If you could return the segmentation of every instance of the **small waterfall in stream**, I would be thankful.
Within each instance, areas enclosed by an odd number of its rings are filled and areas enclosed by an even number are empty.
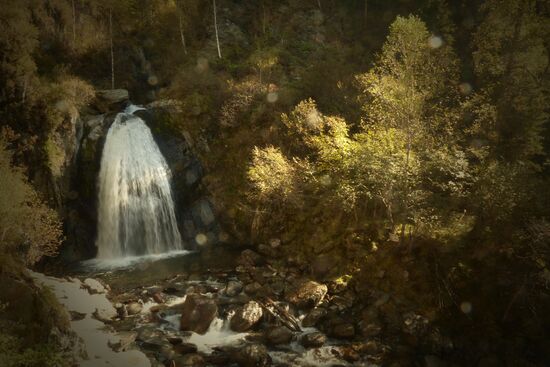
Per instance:
[[[170,170],[155,141],[149,128],[141,118],[133,114],[138,108],[130,106],[126,111],[117,115],[107,134],[103,150],[98,181],[99,190],[97,247],[99,259],[107,259],[165,253],[184,249],[178,229],[170,184]]]

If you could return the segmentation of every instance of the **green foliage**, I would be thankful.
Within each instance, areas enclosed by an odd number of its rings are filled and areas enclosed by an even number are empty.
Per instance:
[[[270,202],[277,203],[296,202],[299,196],[298,185],[297,186],[298,175],[296,169],[291,162],[284,157],[280,150],[273,147],[269,147],[262,149],[255,147],[252,153],[252,162],[247,174],[255,192],[251,195],[257,196],[260,202]]]
[[[29,348],[25,348],[24,343],[18,338],[0,331],[0,359],[5,367],[56,367],[67,366],[69,365],[65,358],[63,358],[53,345],[42,344]]]

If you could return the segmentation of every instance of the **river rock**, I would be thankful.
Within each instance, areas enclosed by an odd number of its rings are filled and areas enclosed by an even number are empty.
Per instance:
[[[216,303],[211,299],[203,296],[192,294],[187,296],[183,305],[182,314],[180,321],[180,329],[186,331],[193,331],[200,334],[204,334],[208,329],[211,323],[217,315],[218,309]]]
[[[187,343],[182,343],[174,346],[174,351],[180,354],[184,354],[195,353],[197,352],[197,347],[195,344],[189,343],[185,342]]]
[[[304,281],[299,283],[292,289],[287,294],[287,300],[294,305],[299,308],[309,308],[317,306],[321,302],[325,296],[328,290],[326,285],[318,283],[314,281]]]
[[[235,281],[234,282],[233,280],[228,282],[224,291],[225,295],[229,297],[234,297],[241,293],[242,289],[243,289],[243,285],[241,282]]]
[[[244,291],[245,293],[250,295],[254,295],[259,292],[262,288],[262,286],[261,284],[257,282],[247,284],[244,288]]]
[[[177,367],[200,367],[205,366],[205,361],[203,357],[199,354],[193,353],[189,354],[187,354],[180,357],[176,357],[174,360]]]
[[[258,244],[258,251],[260,254],[265,256],[269,258],[277,258],[279,254],[279,253],[276,248],[264,244],[260,244],[259,246]]]
[[[132,302],[126,306],[126,308],[128,315],[134,315],[139,314],[142,310],[143,307],[141,303],[137,302]]]
[[[290,343],[293,337],[293,333],[287,327],[283,326],[279,326],[268,330],[265,335],[266,340],[269,345],[275,345],[286,344]]]
[[[316,348],[320,347],[326,343],[327,338],[323,333],[319,332],[314,332],[303,335],[300,341],[302,345],[303,346],[307,348]]]
[[[302,322],[302,326],[305,327],[312,327],[318,324],[321,319],[326,316],[327,312],[324,308],[315,308],[309,312],[303,320]]]
[[[236,363],[241,367],[264,367],[272,365],[272,360],[268,353],[267,349],[264,345],[258,344],[249,344],[239,349],[235,354],[233,358]]]
[[[232,318],[231,317],[230,326],[233,331],[239,332],[243,332],[248,330],[260,321],[263,313],[261,306],[255,301],[250,301],[237,310]]]
[[[334,326],[331,330],[330,335],[336,338],[346,339],[355,337],[355,329],[353,324],[345,322],[346,323],[341,323]]]
[[[263,264],[263,260],[262,256],[252,250],[248,249],[247,249],[242,252],[237,260],[238,265],[249,266],[256,266],[261,265]]]

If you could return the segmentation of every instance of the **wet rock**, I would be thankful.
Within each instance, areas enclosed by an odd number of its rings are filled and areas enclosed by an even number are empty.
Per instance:
[[[224,366],[224,367],[230,365],[230,358],[228,354],[226,352],[222,351],[215,350],[214,352],[204,358],[209,365]]]
[[[101,90],[96,92],[96,99],[94,102],[94,107],[98,109],[101,112],[119,111],[129,100],[129,94],[127,90],[123,89],[111,89],[109,90]]]
[[[300,341],[300,342],[304,347],[309,348],[316,348],[320,347],[326,343],[327,338],[323,333],[319,332],[314,332],[303,335]]]
[[[265,335],[266,340],[269,345],[275,345],[286,344],[290,343],[293,337],[293,333],[287,327],[283,326],[279,326],[268,330]]]
[[[366,324],[362,324],[360,327],[361,333],[364,337],[368,338],[377,336],[380,334],[381,330],[382,329],[380,325],[376,323],[370,323]]]
[[[179,345],[183,343],[183,339],[180,337],[172,336],[174,337],[169,337],[167,338],[170,343],[170,344],[175,345]]]
[[[258,303],[254,301],[250,301],[237,310],[232,318],[231,317],[230,326],[233,331],[239,332],[243,332],[248,330],[260,321],[263,313],[261,307]]]
[[[242,252],[237,260],[238,265],[249,266],[256,266],[261,265],[263,264],[263,260],[262,256],[252,250],[248,249]]]
[[[206,365],[206,363],[204,359],[200,354],[192,353],[191,354],[187,354],[180,357],[177,357],[174,359],[176,367],[201,367]]]
[[[307,327],[312,327],[317,325],[322,318],[326,316],[327,312],[325,309],[321,308],[316,308],[312,310],[311,310],[308,315],[304,318],[302,322],[302,326]]]
[[[203,296],[193,294],[187,296],[183,305],[182,314],[180,321],[180,329],[186,331],[193,331],[203,335],[207,331],[211,323],[217,315],[218,309],[216,304],[213,300]]]
[[[71,321],[78,321],[83,319],[87,316],[86,315],[85,313],[81,313],[76,311],[69,311],[69,313]]]
[[[314,281],[306,281],[298,284],[287,294],[287,300],[294,305],[299,308],[309,308],[317,306],[321,302],[325,296],[328,290],[326,285],[318,283]]]
[[[135,341],[137,336],[137,332],[131,331],[127,331],[123,332],[116,333],[119,338],[118,342],[113,343],[109,343],[109,345],[114,351],[118,352],[127,350],[129,346],[131,346]]]
[[[126,308],[128,315],[134,315],[139,314],[142,310],[143,307],[141,303],[137,302],[132,302],[126,306]]]
[[[165,299],[162,293],[158,292],[157,292],[152,295],[153,300],[158,303],[161,304],[165,302]]]
[[[343,323],[345,324],[340,324],[335,326],[332,330],[332,331],[331,335],[337,338],[351,338],[355,336],[355,329],[353,325],[354,324],[347,323]]]
[[[277,258],[279,254],[279,253],[276,248],[264,244],[260,244],[259,246],[258,244],[258,252],[262,255],[266,256],[268,258]]]
[[[346,361],[352,363],[357,361],[361,358],[359,353],[358,353],[350,346],[344,346],[340,348],[339,349],[339,353],[341,358],[342,358]]]
[[[112,322],[112,319],[113,315],[109,312],[103,309],[96,309],[93,313],[92,315],[95,319],[104,323],[108,323]]]
[[[197,346],[191,343],[182,343],[174,346],[174,351],[180,354],[196,353],[197,351]]]
[[[241,367],[264,367],[272,365],[272,360],[268,353],[267,348],[260,344],[250,344],[241,348],[234,353],[233,360]]]
[[[234,297],[241,293],[243,286],[241,282],[235,281],[229,281],[226,286],[226,287],[224,291],[225,295],[229,297]]]
[[[95,279],[89,278],[88,278],[84,280],[83,285],[86,288],[90,294],[99,294],[106,293],[106,289],[100,282]]]
[[[231,320],[230,324],[231,330],[239,332],[247,331],[259,322],[262,317],[263,312],[261,307],[258,303],[254,301],[250,301],[237,310]]]
[[[261,284],[257,282],[253,282],[253,283],[248,284],[244,287],[244,291],[246,294],[253,295],[257,294],[262,288],[262,286]]]

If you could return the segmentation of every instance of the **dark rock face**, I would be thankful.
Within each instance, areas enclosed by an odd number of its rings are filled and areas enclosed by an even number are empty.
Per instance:
[[[314,281],[306,281],[297,284],[293,289],[288,292],[286,296],[288,301],[293,304],[297,307],[302,309],[314,307],[322,301],[328,290],[327,286],[323,284],[318,283]]]
[[[127,90],[123,89],[113,89],[109,90],[101,90],[96,92],[96,99],[92,105],[99,111],[104,113],[109,112],[113,112],[118,111],[124,107],[129,101],[129,94]]]
[[[237,310],[232,318],[230,322],[230,326],[233,331],[239,332],[243,332],[248,330],[260,321],[263,313],[261,306],[255,301],[250,301]]]
[[[218,309],[216,303],[212,300],[206,297],[192,294],[193,295],[188,295],[184,303],[180,323],[180,329],[186,331],[193,331],[200,334],[204,334],[208,329],[211,323],[217,315]]]
[[[272,363],[271,357],[269,355],[266,347],[260,344],[249,344],[240,349],[234,353],[233,359],[235,363],[242,367],[261,367],[270,366]]]
[[[192,353],[193,354],[188,354],[175,358],[176,366],[180,367],[201,367],[206,365],[206,363],[204,359],[200,354]]]
[[[123,110],[129,102],[128,90],[100,90],[91,106],[83,109],[80,118],[76,119],[70,136],[62,136],[66,159],[61,176],[50,179],[52,197],[65,214],[67,238],[66,244],[61,250],[61,259],[70,262],[94,257],[96,253],[95,241],[97,228],[97,181],[106,135],[117,114]],[[179,112],[168,104],[157,103],[147,110],[139,110],[134,113],[146,122],[171,170],[172,176],[172,190],[175,202],[179,229],[186,248],[193,249],[205,245],[212,245],[218,243],[222,232],[213,206],[201,184],[204,173],[202,164],[192,150],[192,141],[188,133],[178,137],[166,131],[166,120],[172,119]]]
[[[307,348],[315,348],[320,347],[325,344],[327,339],[325,335],[323,333],[319,332],[314,332],[303,335],[300,341],[303,346]]]

